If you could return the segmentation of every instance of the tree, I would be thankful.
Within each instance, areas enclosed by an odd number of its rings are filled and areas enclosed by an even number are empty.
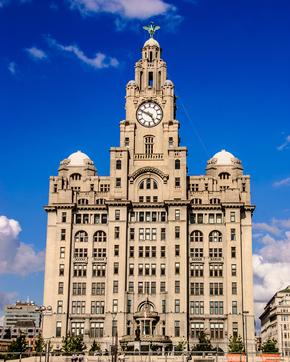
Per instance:
[[[210,339],[203,330],[199,334],[199,342],[194,346],[192,350],[195,351],[212,351],[213,348],[212,347]]]
[[[89,351],[89,352],[93,354],[95,352],[97,352],[101,350],[100,344],[98,343],[94,340]]]
[[[229,341],[229,346],[228,344],[229,350],[229,352],[236,353],[241,353],[245,351],[244,344],[244,343],[241,336],[239,335],[233,335],[235,336],[230,336]]]
[[[185,352],[186,346],[186,342],[184,341],[180,341],[176,346],[175,344],[174,351],[176,352],[175,354],[181,355],[184,350]]]
[[[21,353],[25,352],[28,348],[28,346],[25,335],[21,334],[15,339],[17,340],[12,341],[9,347],[9,352],[17,352]]]
[[[82,336],[65,336],[67,337],[63,338],[62,347],[62,351],[68,354],[73,353],[77,353],[82,352],[86,349],[86,345],[84,344]]]
[[[39,334],[36,339],[35,341],[35,345],[34,347],[36,352],[40,353],[44,351],[44,341],[41,335],[42,334]]]
[[[273,338],[268,338],[268,340],[263,343],[261,348],[263,353],[278,353],[279,351],[278,347],[277,346],[277,341]]]

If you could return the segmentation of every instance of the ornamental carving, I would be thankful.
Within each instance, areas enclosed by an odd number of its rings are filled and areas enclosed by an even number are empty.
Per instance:
[[[169,177],[169,175],[156,168],[152,167],[144,167],[137,170],[132,174],[129,177],[130,183],[133,183],[136,178],[141,175],[147,173],[152,173],[157,175],[163,180],[164,184],[166,184]]]

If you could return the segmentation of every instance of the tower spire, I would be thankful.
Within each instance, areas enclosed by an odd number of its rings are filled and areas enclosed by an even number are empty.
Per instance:
[[[143,26],[144,31],[145,30],[149,32],[150,38],[154,38],[154,35],[156,31],[160,29],[160,26],[157,25],[156,26],[152,20],[148,26]]]

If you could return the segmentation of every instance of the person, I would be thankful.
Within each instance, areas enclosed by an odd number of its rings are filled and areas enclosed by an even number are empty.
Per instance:
[[[77,362],[77,357],[75,353],[74,352],[71,358],[71,362]]]

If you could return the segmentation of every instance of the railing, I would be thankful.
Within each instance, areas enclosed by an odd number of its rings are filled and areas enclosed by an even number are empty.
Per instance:
[[[75,262],[88,263],[88,257],[73,257],[73,262]]]
[[[146,159],[155,160],[162,160],[163,158],[163,154],[161,153],[154,153],[150,154],[142,153],[138,153],[134,155],[134,160],[142,160]]]

